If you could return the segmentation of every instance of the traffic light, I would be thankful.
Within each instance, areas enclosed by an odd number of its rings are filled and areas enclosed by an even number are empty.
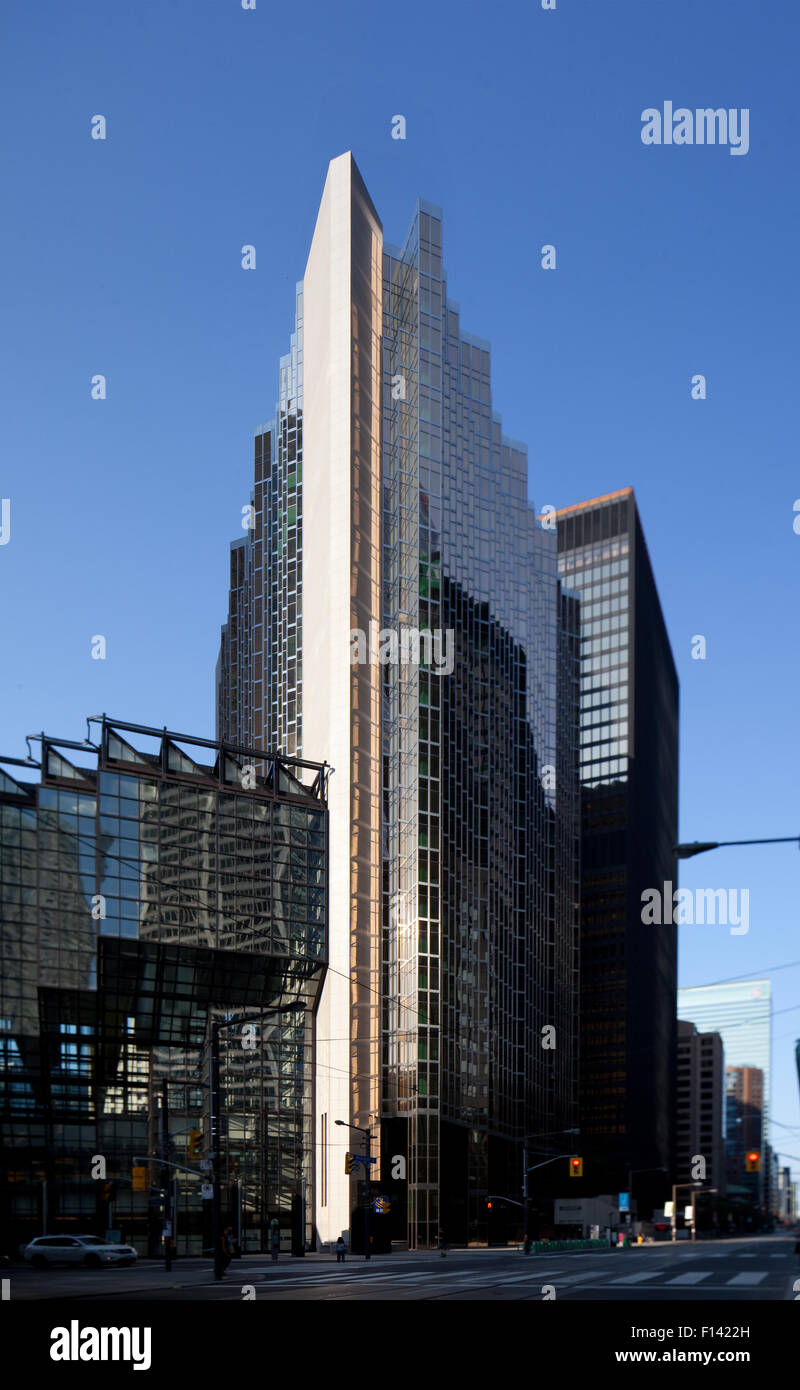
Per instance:
[[[190,1129],[189,1134],[189,1152],[190,1156],[196,1158],[202,1156],[203,1148],[203,1135],[201,1130],[194,1129]]]
[[[115,1184],[111,1181],[106,1181],[103,1185],[103,1198],[107,1203],[113,1200],[115,1193]]]
[[[147,1186],[147,1168],[144,1166],[132,1166],[132,1191],[137,1192],[142,1192],[146,1190]]]
[[[487,1206],[487,1210],[491,1210],[493,1205],[491,1201],[487,1201],[486,1206]]]
[[[756,1173],[760,1171],[760,1151],[747,1151],[745,1165],[747,1173]]]
[[[354,1165],[354,1159],[352,1153],[348,1152],[345,1155],[345,1173],[350,1174]]]
[[[582,1178],[583,1174],[583,1161],[582,1157],[571,1157],[569,1160],[569,1176],[573,1178]]]

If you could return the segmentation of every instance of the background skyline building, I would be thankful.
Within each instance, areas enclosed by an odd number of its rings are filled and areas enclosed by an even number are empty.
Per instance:
[[[538,527],[527,494],[525,447],[503,437],[500,419],[491,409],[489,345],[463,331],[442,270],[441,211],[420,200],[403,248],[390,247],[350,153],[330,163],[304,280],[298,288],[296,332],[283,360],[276,420],[257,432],[253,529],[232,547],[230,605],[217,668],[218,734],[325,756],[337,770],[331,782],[331,966],[322,994],[317,1072],[317,1222],[323,1241],[350,1227],[353,1202],[342,1158],[352,1142],[334,1121],[381,1127],[381,1180],[385,1187],[397,1156],[406,1164],[407,1180],[391,1187],[393,1234],[417,1247],[435,1244],[440,1228],[450,1241],[488,1240],[486,1198],[491,1190],[519,1192],[523,1136],[572,1126],[576,1116],[578,936],[577,604],[559,588],[555,536]],[[453,669],[447,674],[429,659],[398,664],[351,660],[353,632],[365,634],[380,630],[452,633]],[[542,1046],[547,1026],[555,1028],[553,1047]]]
[[[699,1033],[694,1024],[679,1019],[677,1051],[677,1105],[675,1183],[688,1184],[696,1180],[694,1165],[698,1156],[705,1160],[706,1167],[703,1181],[721,1196],[725,1193],[726,1182],[725,1143],[725,1075],[722,1039],[718,1033]]]
[[[581,956],[580,1029],[580,1127],[591,1161],[590,1171],[596,1190],[625,1190],[630,1169],[640,1173],[635,1180],[640,1214],[662,1200],[673,1165],[675,1112],[677,927],[643,925],[642,892],[676,880],[678,785],[678,685],[673,658],[633,490],[628,487],[557,511],[559,569],[564,587],[580,596]]]
[[[765,978],[681,989],[678,993],[679,1015],[693,1022],[701,1032],[716,1031],[722,1035],[726,1068],[726,1145],[729,1184],[749,1189],[759,1202],[770,1202],[772,1182],[765,1152],[769,1137],[772,1020],[771,981]],[[744,1157],[747,1147],[758,1147],[762,1156],[759,1172],[756,1176],[745,1171]],[[750,1136],[746,1144],[737,1138],[737,1131]],[[756,1130],[761,1136],[756,1143]]]

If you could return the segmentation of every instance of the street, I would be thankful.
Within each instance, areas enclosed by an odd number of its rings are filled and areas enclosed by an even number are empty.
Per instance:
[[[437,1252],[399,1253],[365,1259],[349,1255],[343,1266],[326,1254],[298,1258],[284,1257],[274,1265],[266,1255],[251,1255],[232,1262],[221,1284],[214,1283],[208,1259],[180,1259],[168,1274],[160,1264],[142,1259],[138,1266],[97,1271],[67,1268],[41,1271],[14,1265],[8,1273],[11,1300],[55,1299],[68,1302],[99,1298],[113,1301],[228,1300],[414,1300],[477,1301],[608,1300],[634,1303],[671,1300],[748,1301],[783,1301],[794,1297],[793,1281],[800,1276],[800,1260],[794,1254],[794,1238],[776,1234],[731,1240],[667,1243],[641,1247],[522,1256],[519,1250],[454,1250],[442,1259]]]

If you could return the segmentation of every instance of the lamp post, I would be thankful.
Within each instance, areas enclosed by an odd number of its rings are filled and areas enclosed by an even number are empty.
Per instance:
[[[678,859],[686,859],[705,852],[721,847],[773,843],[796,843],[800,848],[800,836],[732,841],[722,842],[690,842],[673,846],[673,852]]]
[[[370,1202],[371,1174],[371,1149],[372,1131],[351,1123],[336,1119],[335,1124],[341,1127],[348,1127],[364,1135],[366,1163],[365,1186],[366,1194],[364,1228],[365,1252],[365,1260],[371,1259],[370,1249]]]
[[[221,1107],[220,1086],[220,1053],[219,1038],[222,1030],[258,1022],[267,1017],[279,1013],[306,1010],[303,1001],[293,1001],[288,1004],[264,1010],[258,1014],[232,1020],[212,1020],[210,1030],[209,1075],[209,1155],[212,1165],[211,1175],[212,1185],[212,1238],[215,1281],[221,1281],[223,1272],[221,1241],[221,1194],[219,1164],[219,1120]]]

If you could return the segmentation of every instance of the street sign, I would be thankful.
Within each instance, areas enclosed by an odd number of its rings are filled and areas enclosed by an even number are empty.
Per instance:
[[[630,1211],[630,1194],[627,1192],[621,1192],[619,1195],[618,1205],[620,1212],[626,1211]]]
[[[213,1198],[213,1184],[211,1183],[205,1182],[201,1184],[201,1197],[206,1200]]]
[[[213,1165],[213,1161],[207,1157],[199,1160],[199,1169],[204,1172],[208,1172],[212,1171]]]

